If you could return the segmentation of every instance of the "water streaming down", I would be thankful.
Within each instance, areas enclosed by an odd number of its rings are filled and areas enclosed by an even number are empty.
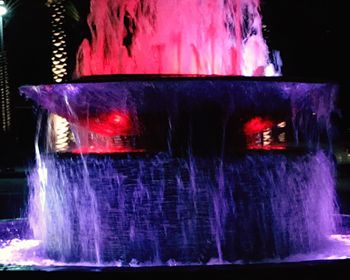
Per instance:
[[[44,153],[40,154],[29,178],[31,194],[29,217],[35,239],[41,240],[42,248],[50,258],[67,262],[89,262],[103,264],[119,261],[126,265],[135,262],[167,265],[169,261],[183,264],[206,263],[214,260],[218,263],[242,261],[259,261],[269,258],[282,258],[302,253],[309,253],[327,246],[331,234],[335,233],[337,224],[335,196],[334,167],[329,148],[331,127],[330,117],[334,109],[334,99],[337,89],[334,84],[302,83],[265,80],[258,81],[208,77],[196,78],[145,77],[117,81],[93,83],[87,82],[56,85],[23,86],[20,91],[49,111],[63,116],[71,121],[73,133],[80,139],[72,141],[66,154]],[[96,133],[86,129],[88,121],[79,121],[94,113],[127,111],[133,112],[131,123],[138,122],[138,129],[129,131],[138,133],[134,152],[111,154],[107,148],[103,154],[70,154],[78,147],[97,143],[93,141],[84,144],[79,137],[88,131],[89,136],[81,138],[92,139]],[[259,141],[259,135],[269,138],[259,147],[249,151],[244,132],[250,129],[253,119],[255,124],[255,141]],[[272,121],[265,121],[270,127],[270,138],[265,134],[268,128],[258,128],[256,115]],[[54,103],[48,96],[55,96]],[[161,143],[150,145],[156,140]]]
[[[91,207],[89,190],[84,186],[84,171],[82,159],[59,159],[54,156],[45,156],[44,161],[48,172],[46,189],[38,192],[37,174],[32,174],[31,182],[36,194],[45,196],[45,205],[34,197],[32,203],[41,203],[33,207],[43,207],[40,219],[32,219],[31,225],[46,250],[49,257],[60,261],[75,262],[83,261],[108,263],[118,261],[128,264],[134,259],[142,263],[151,262],[165,265],[169,259],[186,264],[207,262],[212,259],[217,259],[219,263],[238,260],[255,261],[273,257],[281,258],[300,253],[307,253],[320,248],[329,242],[328,237],[335,231],[334,210],[333,170],[330,161],[322,152],[300,156],[273,155],[265,154],[251,155],[231,161],[197,158],[192,164],[189,159],[173,158],[163,153],[148,157],[121,159],[87,157],[90,184],[98,201],[97,209]],[[92,223],[98,223],[97,232],[93,231]],[[103,217],[96,222],[92,219],[99,216]]]
[[[175,0],[153,0],[149,1],[137,0],[92,0],[88,22],[92,37],[83,41],[77,55],[76,77],[107,74],[183,74],[265,76],[279,75],[281,64],[277,52],[270,54],[262,33],[262,20],[259,10],[260,0],[209,0],[197,1]],[[275,55],[275,59],[269,59]]]
[[[99,241],[100,239],[99,218],[99,214],[97,210],[95,193],[90,184],[89,171],[86,165],[86,161],[82,158],[82,162],[79,167],[81,171],[80,181],[69,183],[68,176],[75,176],[73,169],[62,172],[62,168],[53,161],[46,159],[45,153],[40,151],[39,140],[42,122],[42,115],[38,119],[38,125],[35,143],[36,161],[36,166],[31,172],[28,178],[30,192],[29,193],[28,218],[31,231],[35,240],[39,240],[44,244],[43,248],[52,259],[64,260],[67,259],[67,253],[73,252],[77,245],[80,249],[79,254],[80,258],[72,259],[71,253],[69,256],[71,261],[88,260],[100,263]],[[73,228],[77,230],[79,234],[79,241],[72,233]],[[67,200],[67,195],[74,197]],[[62,188],[66,185],[68,189]],[[79,219],[75,219],[75,214]]]
[[[262,36],[261,19],[258,0],[196,1],[154,1],[92,0],[88,21],[92,38],[84,40],[77,55],[76,77],[110,74],[197,74],[222,76],[128,76],[100,77],[98,82],[85,77],[72,83],[20,87],[20,92],[50,114],[56,114],[68,120],[69,128],[65,152],[57,153],[52,142],[54,129],[50,121],[38,129],[36,162],[28,177],[30,193],[28,216],[31,238],[41,241],[37,255],[66,263],[90,263],[104,265],[117,262],[123,265],[160,265],[250,262],[282,259],[301,254],[309,254],[326,248],[337,227],[337,209],[335,201],[335,172],[331,152],[332,126],[331,121],[337,87],[330,83],[289,82],[277,79],[238,79],[231,76],[267,76],[280,74],[280,64],[272,64],[267,46]]]

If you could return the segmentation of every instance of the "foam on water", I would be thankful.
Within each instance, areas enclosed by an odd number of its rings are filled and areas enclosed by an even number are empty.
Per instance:
[[[42,252],[40,247],[42,243],[38,240],[22,239],[12,239],[14,240],[1,241],[0,248],[0,270],[6,268],[6,270],[18,270],[22,269],[31,270],[36,269],[50,271],[55,270],[59,267],[76,267],[85,268],[91,271],[106,268],[131,267],[140,267],[165,266],[194,266],[203,265],[203,263],[182,263],[170,258],[166,263],[157,263],[151,262],[142,263],[134,259],[128,264],[122,261],[117,261],[108,263],[98,264],[90,262],[62,262],[47,258]],[[268,259],[252,262],[242,261],[238,260],[233,262],[222,261],[216,258],[210,259],[205,265],[241,265],[263,263],[267,264],[272,263],[302,262],[313,261],[320,261],[350,259],[350,235],[335,234],[330,236],[327,245],[323,249],[307,254],[300,254],[292,255],[286,258],[280,258]]]

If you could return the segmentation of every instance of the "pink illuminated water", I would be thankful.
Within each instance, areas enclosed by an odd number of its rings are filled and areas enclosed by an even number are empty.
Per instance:
[[[259,12],[260,0],[205,0],[199,1],[177,0],[91,0],[88,22],[92,38],[83,40],[77,55],[76,77],[83,76],[109,74],[193,74],[216,75],[261,76],[279,75],[278,65],[274,66],[269,59],[269,51],[262,33],[262,18]]]

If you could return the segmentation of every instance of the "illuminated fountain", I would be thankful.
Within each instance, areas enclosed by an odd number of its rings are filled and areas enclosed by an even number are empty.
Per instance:
[[[187,74],[259,76],[274,75],[275,71],[274,67],[269,61],[269,52],[262,34],[262,24],[259,12],[259,0],[197,1],[188,1],[184,0],[172,1],[106,0],[102,1],[91,0],[91,12],[88,18],[88,22],[91,32],[91,38],[83,41],[77,55],[76,75],[81,76],[109,74]]]
[[[39,124],[36,145],[36,162],[28,177],[30,192],[28,211],[29,230],[27,237],[34,241],[35,249],[26,253],[28,263],[34,255],[52,263],[102,265],[179,265],[266,262],[273,260],[309,260],[334,256],[343,243],[334,235],[339,228],[331,145],[331,116],[338,87],[331,83],[288,81],[279,77],[259,79],[255,76],[278,76],[279,68],[269,58],[267,47],[261,33],[261,19],[258,11],[259,1],[250,0],[212,1],[164,1],[92,1],[89,19],[92,37],[82,43],[77,58],[76,76],[80,78],[70,83],[20,87],[21,93],[44,109]],[[59,127],[61,117],[68,121],[69,126]],[[338,256],[350,253],[342,248]],[[106,74],[138,74],[106,76]]]

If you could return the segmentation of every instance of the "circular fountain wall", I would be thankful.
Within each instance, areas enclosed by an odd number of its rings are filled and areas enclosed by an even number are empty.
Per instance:
[[[335,186],[333,164],[329,151],[331,126],[330,119],[337,87],[329,83],[296,82],[271,79],[241,79],[226,77],[183,77],[127,76],[97,82],[85,81],[55,85],[23,86],[21,92],[49,111],[69,120],[74,136],[65,153],[37,153],[37,163],[30,175],[31,199],[28,219],[35,238],[41,240],[45,252],[50,258],[72,262],[86,261],[103,263],[117,261],[128,263],[134,259],[139,261],[164,264],[171,259],[181,263],[205,263],[215,258],[218,262],[255,261],[270,258],[283,258],[294,254],[311,252],[323,246],[336,228]],[[102,133],[107,140],[94,142],[95,136],[101,132],[89,123],[108,119],[106,115],[116,116],[116,112],[128,114],[128,121],[121,121],[122,115],[117,115],[117,126],[111,126],[108,134]],[[128,151],[110,149],[110,140],[121,135],[137,139]],[[95,149],[81,149],[98,145],[103,154],[97,154]],[[125,129],[125,124],[131,125],[133,129]],[[72,154],[75,150],[85,153]],[[107,126],[101,124],[104,132]],[[114,142],[121,146],[126,143]]]

